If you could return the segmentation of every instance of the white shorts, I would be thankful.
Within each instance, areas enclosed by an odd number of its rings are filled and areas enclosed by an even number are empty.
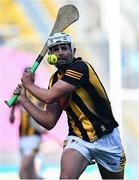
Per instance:
[[[85,141],[78,137],[74,136],[68,136],[65,141],[65,149],[70,148],[72,148],[80,152],[89,162],[89,163],[94,159],[99,164],[100,164],[108,170],[112,172],[120,172],[124,167],[126,160],[126,159],[123,148],[121,142],[120,136],[118,128],[115,128],[112,133],[109,134],[104,136],[101,138],[93,142],[89,142]]]
[[[39,147],[41,142],[41,137],[37,135],[33,135],[31,136],[24,136],[20,138],[20,150],[22,155],[30,155],[36,151]]]

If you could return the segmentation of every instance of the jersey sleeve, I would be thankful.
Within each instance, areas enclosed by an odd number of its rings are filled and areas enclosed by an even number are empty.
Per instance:
[[[66,70],[65,74],[62,78],[61,80],[62,80],[68,83],[77,87],[81,87],[80,86],[85,83],[88,78],[88,68],[86,64],[87,63],[80,61],[82,62],[76,62],[70,65],[68,69]]]

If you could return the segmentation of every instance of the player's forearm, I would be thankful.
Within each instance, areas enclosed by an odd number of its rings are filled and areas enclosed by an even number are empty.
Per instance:
[[[29,84],[31,85],[26,86],[26,89],[38,99],[43,102],[47,104],[50,104],[55,102],[59,99],[60,95],[58,91],[58,94],[57,92],[54,88],[53,90],[45,89],[41,88],[34,84]]]
[[[54,85],[50,90],[45,89],[41,88],[36,85],[32,83],[25,86],[25,88],[37,98],[47,104],[51,104],[57,102],[59,99],[60,98],[67,95],[68,94],[69,94],[76,89],[76,87],[60,80],[56,83]]]
[[[49,96],[50,98],[49,94],[49,90],[41,88],[34,84],[29,84],[31,85],[26,86],[26,89],[38,99],[43,102],[47,104],[49,103]]]
[[[21,104],[30,115],[31,117],[32,115],[32,118],[42,126],[48,130],[52,129],[54,127],[53,123],[54,125],[52,117],[47,114],[46,111],[45,111],[41,109],[40,109],[33,104],[29,99],[27,99],[25,100],[19,103],[21,103]]]

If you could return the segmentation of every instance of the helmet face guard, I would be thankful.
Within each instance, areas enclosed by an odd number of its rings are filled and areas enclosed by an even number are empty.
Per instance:
[[[75,48],[73,42],[71,38],[68,34],[61,32],[60,33],[56,33],[48,38],[47,45],[50,52],[51,53],[54,46],[60,45],[59,46],[63,44],[63,45],[68,46],[70,46],[71,51],[72,55],[72,58],[65,60],[60,60],[56,63],[56,67],[59,67],[61,64],[62,66],[65,65],[72,63],[74,54],[74,50]]]

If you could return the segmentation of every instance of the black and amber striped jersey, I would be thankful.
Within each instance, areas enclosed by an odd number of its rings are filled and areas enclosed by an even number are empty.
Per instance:
[[[41,133],[41,131],[39,131],[37,127],[36,129],[34,125],[35,122],[25,109],[21,106],[20,109],[20,120],[21,118],[19,129],[19,133],[20,137],[25,136],[30,136],[36,134],[34,135],[39,135],[40,137]],[[37,106],[41,108],[45,107],[44,106],[44,104],[39,101],[34,97],[30,94],[29,93],[27,94],[30,100]]]
[[[50,80],[49,88],[50,87],[52,87],[54,83],[58,81],[60,79],[76,87],[76,91],[72,92],[70,100],[68,105],[65,110],[67,114],[68,119],[69,131],[69,135],[74,135],[79,137],[87,141],[93,141],[104,135],[109,133],[113,131],[114,128],[118,126],[118,124],[115,120],[113,116],[110,103],[108,97],[104,88],[94,69],[89,63],[84,61],[80,58],[74,59],[74,62],[70,65],[68,67],[65,72],[63,76],[60,76],[59,70],[58,72],[57,70]]]

